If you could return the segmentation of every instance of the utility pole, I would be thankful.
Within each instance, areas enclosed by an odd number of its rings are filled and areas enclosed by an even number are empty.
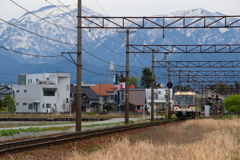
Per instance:
[[[170,119],[170,108],[171,110],[170,101],[170,93],[171,95],[170,91],[170,87],[168,87],[168,119]],[[170,82],[170,62],[168,62],[168,82]]]
[[[181,85],[180,87],[181,83],[180,78],[181,70],[179,68],[179,86],[178,90],[181,91]]]
[[[77,100],[76,111],[76,132],[80,132],[81,130],[81,124],[82,116],[81,118],[82,106],[82,18],[82,7],[81,3],[82,4],[81,0],[78,0],[78,18],[77,37],[77,91],[76,95]]]
[[[129,124],[129,30],[127,30],[126,33],[126,82],[125,86],[126,90],[124,91],[126,91],[125,100],[125,124]]]
[[[152,77],[151,91],[151,121],[154,121],[154,86],[155,82],[154,73],[154,51],[152,48],[152,72],[151,79]]]
[[[101,83],[100,81],[99,91],[98,104],[98,109],[97,110],[99,114],[100,112],[100,100],[101,96],[100,98],[101,92]]]
[[[130,31],[128,30],[126,31],[119,31],[119,33],[126,33],[126,69],[125,90],[126,94],[125,95],[125,124],[129,124],[129,42],[130,44],[129,35]],[[131,31],[131,33],[135,32],[136,31]]]

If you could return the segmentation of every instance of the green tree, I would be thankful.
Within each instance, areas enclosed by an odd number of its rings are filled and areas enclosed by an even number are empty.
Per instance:
[[[4,107],[3,99],[2,101],[0,98],[0,108],[3,107]]]
[[[6,95],[3,101],[4,101],[4,106],[7,107],[8,112],[10,113],[14,113],[16,111],[16,107],[14,99],[9,95]]]
[[[234,87],[235,85],[235,93],[238,94],[239,94],[240,87],[240,83],[236,82],[235,81]]]
[[[118,80],[121,84],[122,83],[126,81],[126,79],[123,75],[123,73],[122,73],[118,76]]]
[[[6,111],[6,107],[4,107],[4,103],[2,99],[0,99],[0,111]]]
[[[225,109],[230,112],[238,113],[239,116],[240,112],[240,95],[238,94],[233,94],[235,95],[231,95],[224,99],[224,103],[223,101]]]
[[[103,109],[108,111],[112,110],[112,104],[107,102],[104,102],[103,107]]]
[[[211,91],[212,90],[216,90],[217,93],[220,94],[224,95],[229,93],[231,88],[231,87],[223,83],[215,83],[215,84],[210,86]]]
[[[141,79],[141,84],[139,84],[145,88],[150,88],[151,84],[151,79],[152,71],[151,73],[150,68],[145,67],[144,69],[143,67]]]
[[[138,78],[136,77],[130,77],[129,79],[129,83],[130,85],[134,85],[136,89],[137,87],[138,89]]]

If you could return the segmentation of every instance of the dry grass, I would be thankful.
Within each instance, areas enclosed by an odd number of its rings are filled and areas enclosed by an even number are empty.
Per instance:
[[[167,160],[203,160],[235,160],[240,159],[240,122],[238,119],[226,120],[221,120],[205,119],[203,120],[190,120],[183,123],[179,123],[175,125],[169,125],[164,127],[160,126],[133,137],[128,137],[124,138],[120,141],[114,141],[109,146],[91,153],[73,151],[73,156],[70,158],[65,158],[72,160],[113,160]]]

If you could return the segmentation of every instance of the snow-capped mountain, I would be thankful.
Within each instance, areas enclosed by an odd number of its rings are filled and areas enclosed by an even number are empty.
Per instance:
[[[64,6],[46,6],[30,13],[26,13],[18,19],[13,19],[8,22],[0,22],[0,38],[1,46],[23,53],[35,55],[50,56],[59,55],[63,52],[76,52],[77,36],[77,5],[72,5],[67,8]],[[130,35],[130,44],[167,44],[171,45],[184,44],[240,44],[240,29],[235,28],[229,29],[221,28],[219,29],[165,29],[163,39],[163,31],[155,29],[143,30],[145,29],[140,29]],[[117,32],[116,30],[98,29],[83,29],[83,62],[88,64],[88,68],[92,65],[94,69],[106,65],[111,61],[122,70],[125,64],[125,34]],[[239,56],[236,54],[223,54],[216,56],[216,54],[170,54],[167,58],[167,60],[236,60]],[[26,63],[37,64],[46,63],[51,64],[65,60],[63,57],[53,58],[47,58],[30,56],[13,52],[10,52],[0,48],[0,54],[9,54],[15,61],[23,64]],[[220,13],[212,13],[200,8],[184,11],[177,11],[163,16],[209,16],[224,15]],[[151,59],[150,55],[145,54],[131,54],[130,59],[130,63],[132,66],[143,67],[149,67],[151,63]],[[83,6],[82,13],[83,16],[103,16]],[[158,54],[155,59],[160,61],[163,57],[162,54]],[[71,59],[67,54],[63,54],[70,60]],[[64,66],[64,62],[57,65],[61,65]],[[76,54],[71,54],[74,58]],[[95,69],[93,72],[99,72]],[[217,22],[222,24],[222,21]]]

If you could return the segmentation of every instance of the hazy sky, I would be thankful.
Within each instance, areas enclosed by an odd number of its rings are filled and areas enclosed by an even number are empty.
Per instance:
[[[87,7],[95,11],[103,14],[109,16],[150,16],[154,15],[165,14],[176,11],[181,10],[185,10],[198,8],[202,8],[207,10],[211,12],[219,12],[228,15],[240,15],[240,0],[82,0],[82,4]],[[7,20],[20,17],[25,11],[13,3],[9,0],[0,0],[0,18]],[[51,5],[45,0],[12,0],[31,11],[36,10],[44,6]],[[77,4],[78,0],[47,0],[50,2],[56,5],[60,5],[60,2],[67,4]]]

